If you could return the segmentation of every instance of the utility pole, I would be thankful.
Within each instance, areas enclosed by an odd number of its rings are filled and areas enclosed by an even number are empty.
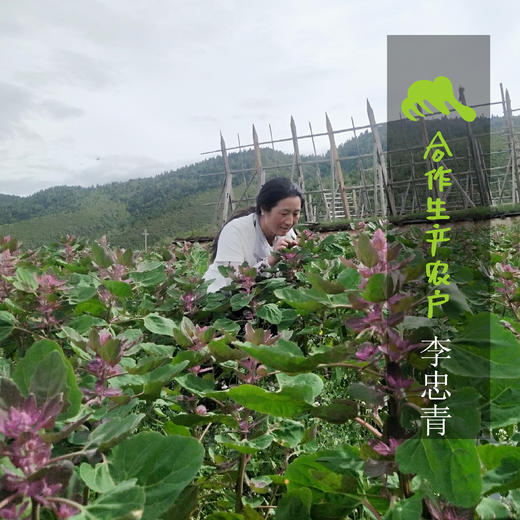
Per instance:
[[[147,231],[147,229],[145,226],[144,232],[142,234],[144,237],[144,245],[145,253],[147,250],[147,238],[149,234]]]

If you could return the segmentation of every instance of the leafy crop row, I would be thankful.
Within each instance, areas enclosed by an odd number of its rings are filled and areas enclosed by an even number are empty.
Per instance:
[[[520,453],[518,427],[520,412],[520,266],[518,256],[520,236],[517,228],[459,233],[441,254],[450,259],[450,300],[431,321],[425,317],[427,296],[420,231],[385,232],[370,223],[350,233],[335,233],[322,240],[304,230],[298,247],[283,253],[277,268],[261,273],[247,266],[234,273],[231,287],[209,295],[200,280],[208,265],[208,253],[198,245],[181,244],[144,254],[112,248],[104,241],[88,244],[69,236],[57,245],[26,251],[9,236],[0,242],[0,518],[188,520],[325,519],[515,518],[520,512]],[[426,338],[450,338],[451,354],[441,367],[449,374],[449,420],[444,438],[426,436],[421,420],[421,408],[429,405],[423,379],[429,365],[419,354]]]

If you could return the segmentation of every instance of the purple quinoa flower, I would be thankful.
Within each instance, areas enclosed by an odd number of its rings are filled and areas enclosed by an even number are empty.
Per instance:
[[[387,443],[384,442],[378,439],[372,439],[368,441],[369,446],[375,451],[381,455],[385,456],[389,456],[394,455],[396,450],[398,446],[404,442],[404,439],[400,439],[390,438]]]
[[[61,394],[55,396],[45,403],[41,409],[38,409],[34,394],[30,394],[24,401],[20,408],[10,407],[7,412],[0,411],[0,432],[7,437],[16,438],[24,433],[35,433],[42,428],[50,428],[54,426],[54,421],[56,416],[60,412],[63,405],[63,400]]]
[[[356,358],[362,361],[368,361],[373,359],[378,352],[378,348],[373,344],[368,342],[363,342],[356,353]]]
[[[194,303],[196,299],[195,295],[191,293],[185,293],[181,298],[184,303],[186,308],[186,312],[190,312],[192,311],[194,307]]]
[[[420,344],[411,344],[408,340],[402,339],[396,331],[389,327],[386,336],[387,342],[378,348],[392,361],[397,362],[402,360],[407,354],[409,352],[421,346]]]

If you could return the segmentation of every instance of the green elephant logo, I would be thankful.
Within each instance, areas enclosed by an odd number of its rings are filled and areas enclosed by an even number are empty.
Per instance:
[[[438,76],[434,81],[424,80],[415,81],[408,89],[407,98],[402,101],[401,108],[403,114],[409,119],[413,121],[417,121],[413,114],[417,115],[424,118],[424,114],[417,108],[417,105],[422,108],[424,112],[433,113],[431,109],[425,104],[425,100],[443,114],[449,115],[451,111],[447,108],[446,102],[450,103],[464,121],[471,122],[476,118],[476,113],[474,109],[464,105],[456,99],[453,90],[453,86],[449,78],[442,76]]]

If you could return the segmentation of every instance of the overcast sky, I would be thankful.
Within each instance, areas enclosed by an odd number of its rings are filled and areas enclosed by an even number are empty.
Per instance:
[[[200,153],[218,148],[220,130],[229,146],[236,146],[239,133],[242,144],[251,143],[251,125],[255,123],[260,140],[269,140],[269,122],[275,138],[290,136],[289,120],[293,114],[299,133],[307,133],[309,120],[315,131],[324,131],[326,111],[335,128],[346,128],[352,115],[357,125],[367,124],[366,99],[370,100],[378,122],[386,119],[386,35],[391,34],[491,34],[491,98],[499,101],[499,81],[509,88],[514,106],[520,106],[519,66],[520,60],[519,2],[471,0],[402,1],[298,0],[1,0],[0,9],[0,193],[27,195],[51,186],[67,184],[85,186],[154,175],[203,159]]]

